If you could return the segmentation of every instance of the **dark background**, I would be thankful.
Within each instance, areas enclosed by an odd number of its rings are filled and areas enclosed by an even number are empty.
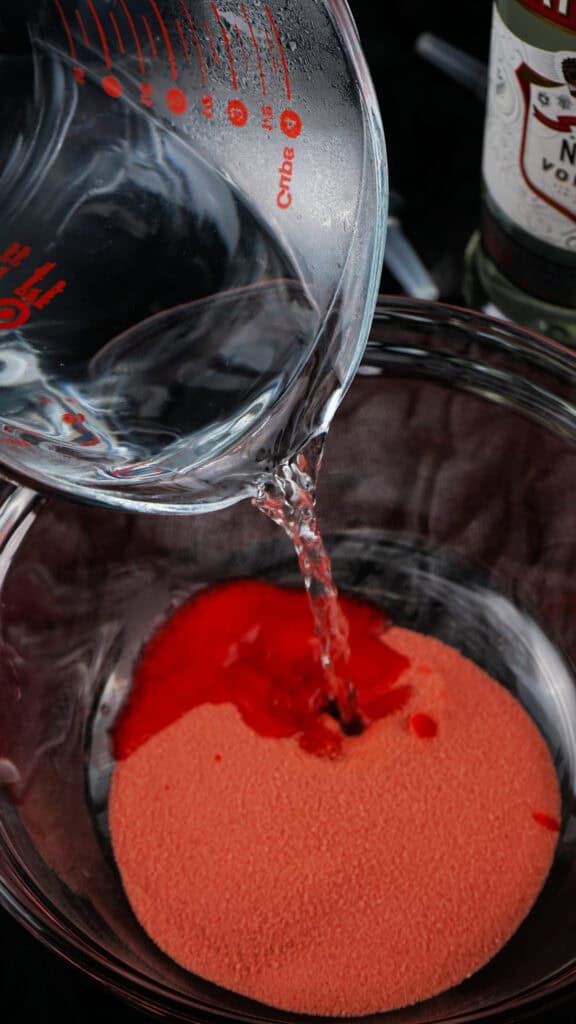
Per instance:
[[[483,114],[483,102],[417,56],[413,46],[419,34],[425,31],[435,33],[484,61],[488,58],[491,0],[393,0],[351,1],[379,98],[387,141],[391,187],[403,196],[402,220],[404,229],[432,275],[443,300],[462,303],[461,286],[463,253],[467,242],[478,221]],[[129,1024],[139,1024],[148,1018],[119,1002],[86,977],[54,956],[4,913],[0,912],[0,967],[1,1019],[8,1024],[51,1016],[60,1024],[90,1024],[110,1019]],[[572,1024],[576,1019],[576,1001],[553,1011],[549,1008],[534,1019],[535,1024]],[[386,271],[382,280],[382,291],[399,294],[403,289]]]
[[[479,220],[480,175],[484,113],[484,104],[479,98],[421,58],[414,47],[420,33],[431,32],[487,64],[491,21],[491,0],[387,0],[385,4],[357,0],[351,3],[379,99],[387,146],[391,190],[399,192],[404,200],[401,217],[405,232],[435,280],[442,300],[462,304],[461,284],[464,249]],[[401,293],[401,286],[385,272],[381,289],[388,293]]]

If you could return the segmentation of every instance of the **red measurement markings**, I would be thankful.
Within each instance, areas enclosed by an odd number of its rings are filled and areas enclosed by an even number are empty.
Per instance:
[[[23,246],[18,243],[13,243],[0,257],[0,277],[7,275],[12,269],[16,269],[30,256],[32,251],[29,246]]]
[[[30,307],[23,301],[16,299],[0,299],[0,331],[4,330],[17,328],[23,325],[29,320],[31,313]]]
[[[224,41],[231,73],[232,84],[234,91],[238,91],[238,84],[234,60],[229,36],[223,23],[217,7],[215,3],[211,3],[211,7],[217,22],[221,34]]]
[[[15,290],[15,295],[20,297],[29,301],[35,301],[39,299],[41,292],[35,286],[44,280],[57,265],[54,263],[46,263],[34,271],[30,278],[22,285]]]
[[[247,72],[248,68],[248,57],[245,49],[244,44],[240,30],[237,24],[234,29],[234,35],[241,52],[245,69]]]
[[[156,57],[158,56],[157,50],[154,38],[149,24],[145,16],[143,16],[142,19],[146,33],[147,33],[148,39],[153,56]]]
[[[251,39],[256,55],[257,64],[261,80],[262,94],[265,97],[267,93],[266,84],[261,56],[260,48],[251,22],[248,16],[245,5],[243,3],[240,9],[243,18],[247,25]]]
[[[262,120],[261,124],[262,128],[269,132],[274,132],[273,111],[273,107],[269,105],[263,105],[261,109]]]
[[[56,267],[56,263],[46,263],[36,269],[32,275],[21,285],[13,290],[13,294],[7,298],[0,298],[0,330],[14,329],[23,325],[30,319],[32,308],[43,310],[67,287],[67,282],[62,280],[46,290],[37,287]],[[0,255],[0,277],[3,277],[11,271],[19,269],[21,265],[32,253],[31,247],[14,243]]]
[[[204,26],[208,39],[211,52],[213,57],[216,64],[219,65],[220,61],[219,55],[216,49],[214,41],[208,21],[204,20]]]
[[[285,52],[283,46],[277,26],[272,13],[269,7],[265,5],[264,9],[270,23],[275,41],[280,55],[284,76],[285,88],[288,101],[292,98],[291,88],[287,64]]]
[[[126,4],[125,0],[120,0],[120,4],[132,33],[138,56],[141,74],[144,76],[146,71],[143,52],[141,44],[132,15]]]
[[[45,292],[35,286],[45,281],[45,279],[56,267],[56,263],[47,263],[37,269],[23,285],[16,289],[14,294],[36,308],[37,309],[45,309],[55,297],[63,292],[68,284],[64,281],[60,281]]]
[[[147,107],[151,107],[153,102],[153,89],[151,83],[141,83],[140,90],[140,100],[143,105]]]
[[[80,29],[84,43],[88,47],[91,45],[87,29],[81,14],[77,9],[76,12],[76,16]]]
[[[178,88],[171,88],[166,95],[166,102],[168,107],[175,115],[180,116],[187,112],[188,102],[186,95]]]
[[[122,94],[122,86],[118,79],[113,76],[107,76],[102,81],[102,87],[106,94],[112,98],[119,98]]]
[[[206,84],[207,80],[207,70],[197,31],[191,16],[185,4],[184,0],[180,0],[181,5],[192,35],[198,58],[201,74],[202,84]]]
[[[227,110],[227,114],[229,122],[235,127],[242,128],[247,124],[249,117],[248,109],[242,101],[238,100],[232,100],[228,103]]]
[[[56,8],[58,12],[63,25],[71,55],[73,61],[77,61],[77,53],[76,48],[69,23],[59,0],[54,0]]]
[[[190,63],[191,59],[191,55],[181,22],[176,17],[175,23],[176,28],[184,53],[186,61]]]
[[[287,109],[280,115],[280,126],[281,130],[288,138],[293,139],[298,138],[302,131],[303,125],[302,119],[300,117],[295,111]]]
[[[87,0],[87,4],[94,20],[101,43],[103,55],[107,69],[110,70],[112,66],[109,48],[107,38],[101,21],[95,8],[92,0]]]
[[[275,56],[274,52],[274,48],[272,39],[267,29],[265,29],[265,34],[268,46],[273,69],[274,75],[278,75],[278,67]]]
[[[109,17],[113,27],[116,37],[120,51],[123,55],[125,52],[125,46],[118,22],[114,14],[110,11]]]
[[[155,0],[149,0],[149,1],[159,25],[167,50],[170,63],[171,73],[173,81],[177,81],[178,75],[174,53],[168,30]]]

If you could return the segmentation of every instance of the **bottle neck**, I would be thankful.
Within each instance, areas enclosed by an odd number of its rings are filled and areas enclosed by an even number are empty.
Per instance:
[[[549,246],[536,246],[529,236],[521,240],[516,231],[507,230],[503,216],[497,212],[486,196],[482,206],[481,229],[483,247],[486,254],[506,277],[518,288],[534,297],[555,305],[576,308],[576,255],[558,251]]]

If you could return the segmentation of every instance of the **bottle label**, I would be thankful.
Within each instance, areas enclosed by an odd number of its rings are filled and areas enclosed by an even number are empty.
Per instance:
[[[513,223],[537,239],[569,252],[576,252],[576,50],[542,50],[520,39],[508,29],[495,5],[492,35],[488,101],[484,144],[483,173],[486,186],[492,198]],[[561,8],[571,15],[573,6],[550,0],[558,17]],[[532,8],[547,6],[535,0],[522,0],[523,5]]]
[[[517,0],[522,6],[536,13],[548,21],[571,31],[576,31],[576,0]]]

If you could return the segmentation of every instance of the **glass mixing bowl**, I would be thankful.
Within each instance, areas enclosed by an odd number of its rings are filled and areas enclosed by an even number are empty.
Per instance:
[[[484,969],[444,995],[382,1017],[403,1024],[434,1024],[489,1020],[519,1021],[573,989],[576,961],[576,831],[574,813],[576,765],[576,533],[573,504],[576,487],[576,356],[557,344],[470,312],[400,299],[384,299],[378,309],[364,363],[334,421],[319,482],[320,518],[341,590],[367,595],[387,608],[395,621],[452,642],[511,689],[538,721],[552,751],[563,789],[563,827],[552,871],[536,906],[508,945]],[[298,1019],[220,989],[172,964],[143,934],[124,896],[109,849],[106,800],[111,767],[108,730],[128,688],[132,665],[145,637],[172,606],[208,582],[254,575],[297,583],[296,559],[281,531],[246,503],[192,518],[141,516],[86,507],[5,486],[0,509],[0,901],[13,916],[48,946],[137,1007],[184,1021],[285,1021]]]

